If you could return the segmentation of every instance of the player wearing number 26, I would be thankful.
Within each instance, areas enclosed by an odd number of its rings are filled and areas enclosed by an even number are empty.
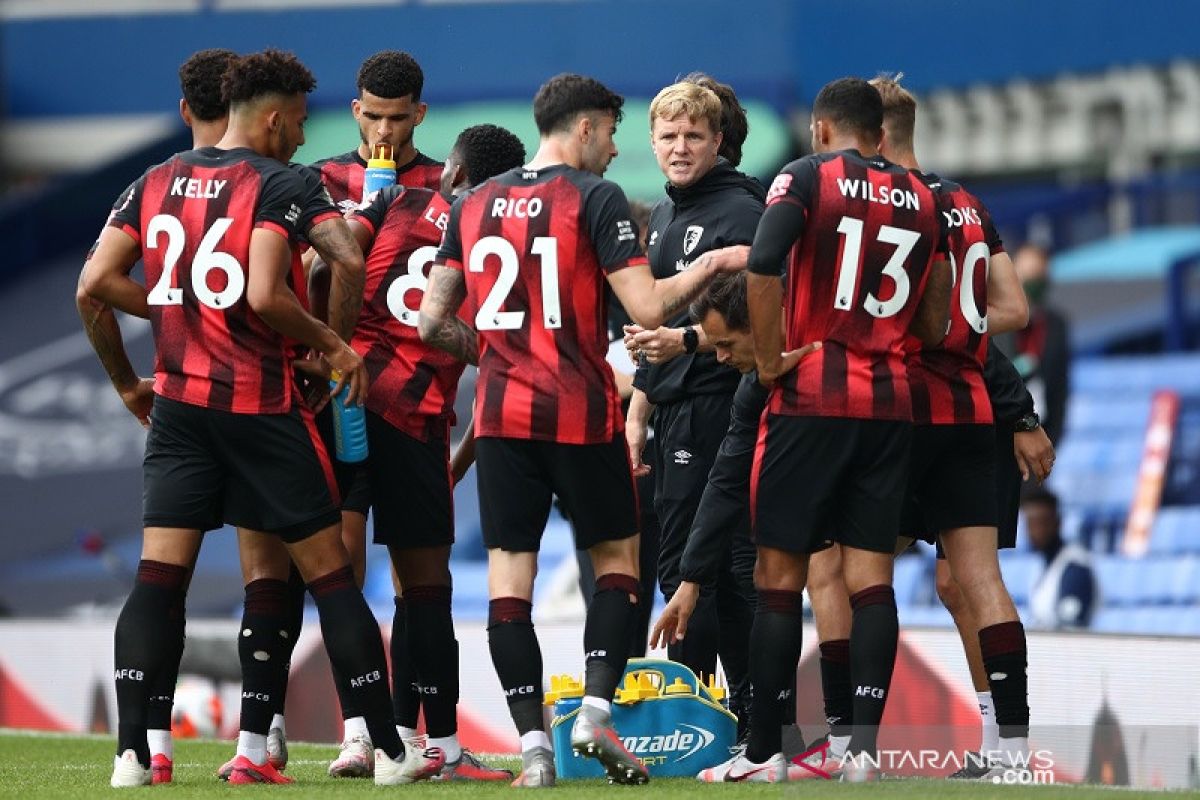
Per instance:
[[[292,54],[269,50],[236,59],[224,74],[222,93],[229,101],[229,125],[217,145],[181,153],[147,171],[122,195],[83,272],[82,288],[91,299],[151,320],[156,347],[155,392],[144,461],[143,550],[135,584],[117,622],[114,653],[119,725],[112,786],[137,785],[151,780],[145,717],[150,693],[179,651],[187,579],[205,530],[252,515],[258,528],[283,540],[318,607],[325,644],[342,688],[362,708],[381,763],[377,778],[403,771],[409,780],[436,772],[442,760],[418,758],[395,764],[405,751],[391,720],[387,683],[372,678],[387,672],[378,626],[355,583],[342,542],[329,459],[292,378],[291,345],[298,342],[317,352],[348,380],[350,402],[366,394],[368,380],[362,359],[329,328],[305,312],[290,284],[307,189],[302,176],[285,165],[303,140],[307,93],[316,85],[312,75]],[[243,753],[234,761],[231,782],[288,782],[267,763]],[[138,257],[145,263],[146,287],[128,277]]]
[[[560,75],[543,84],[533,102],[540,147],[529,163],[488,180],[456,201],[420,307],[420,338],[468,361],[478,344],[479,376],[474,417],[483,538],[489,550],[489,638],[493,659],[522,743],[525,767],[521,785],[545,785],[554,779],[541,707],[541,657],[529,617],[536,557],[553,495],[558,495],[574,521],[578,548],[591,552],[598,590],[588,612],[584,640],[587,662],[584,706],[574,743],[581,754],[598,757],[618,782],[643,782],[646,770],[605,732],[609,703],[626,661],[638,587],[638,543],[634,484],[625,443],[620,402],[607,362],[605,280],[637,323],[654,328],[677,313],[716,274],[743,265],[747,248],[709,251],[684,273],[656,281],[638,245],[638,231],[621,188],[600,177],[617,153],[613,138],[624,100],[596,80],[577,75]],[[455,316],[464,302],[469,330]]]

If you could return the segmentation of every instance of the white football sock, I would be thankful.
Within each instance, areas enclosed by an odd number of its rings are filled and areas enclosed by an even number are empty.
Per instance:
[[[149,729],[147,732],[147,740],[151,757],[158,755],[164,755],[169,759],[173,758],[173,744],[172,735],[170,730],[163,730]]]
[[[238,736],[237,755],[244,756],[257,765],[263,765],[267,762],[266,734],[257,734],[244,731],[240,731]]]
[[[445,762],[449,764],[457,761],[461,758],[462,750],[456,734],[453,734],[447,737],[429,737],[427,741],[428,746],[441,748],[445,755]]]
[[[548,735],[544,731],[536,730],[521,735],[520,739],[522,752],[527,752],[537,748],[543,748],[549,750],[553,749]]]
[[[369,731],[366,724],[365,718],[361,716],[344,719],[344,726],[343,741],[347,741],[353,738],[358,737],[369,739]]]
[[[981,752],[985,754],[998,749],[999,739],[999,728],[996,720],[994,703],[991,692],[977,692],[978,704],[980,709],[982,730],[981,743]]]

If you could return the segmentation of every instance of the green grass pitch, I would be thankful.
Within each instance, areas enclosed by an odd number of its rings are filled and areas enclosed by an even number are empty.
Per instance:
[[[83,798],[150,793],[172,800],[244,794],[326,798],[381,797],[383,793],[424,797],[471,798],[511,798],[528,794],[504,784],[486,785],[463,783],[376,787],[368,780],[332,780],[325,773],[328,762],[336,753],[336,747],[289,743],[291,761],[285,773],[297,780],[293,785],[271,787],[230,786],[215,778],[216,768],[234,753],[233,741],[184,741],[176,743],[174,782],[168,786],[115,790],[108,786],[115,744],[109,737],[30,734],[0,730],[0,798],[39,800],[43,798]],[[878,798],[1035,798],[1078,800],[1086,798],[1161,798],[1198,797],[1200,793],[1127,791],[1073,786],[1009,787],[931,780],[893,780],[865,786],[812,781],[780,785],[704,785],[689,779],[661,779],[643,787],[611,787],[601,781],[561,781],[553,792],[562,797],[610,798],[621,795],[694,800],[700,795],[715,798],[773,797],[816,798],[867,797]],[[487,759],[511,768],[517,764],[515,758]]]

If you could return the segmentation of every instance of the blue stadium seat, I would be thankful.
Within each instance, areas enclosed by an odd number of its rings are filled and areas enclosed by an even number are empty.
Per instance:
[[[941,604],[931,606],[902,606],[899,610],[899,619],[901,627],[953,627],[953,619]]]
[[[1169,507],[1161,509],[1156,517],[1149,545],[1152,554],[1200,553],[1200,507]]]
[[[914,607],[914,596],[918,583],[923,580],[933,580],[928,557],[924,555],[905,555],[896,559],[893,578],[893,587],[898,607]]]
[[[1097,556],[1093,563],[1104,604],[1109,607],[1116,606],[1129,607],[1139,605],[1143,600],[1142,594],[1144,590],[1141,582],[1146,572],[1146,564],[1141,560],[1131,559],[1118,554],[1103,556]]]
[[[1041,556],[1035,553],[1012,550],[1005,550],[1000,552],[1000,565],[1005,584],[1014,602],[1018,605],[1027,605],[1033,584],[1043,568],[1044,561]]]
[[[456,619],[465,620],[487,620],[489,598],[486,562],[466,561],[451,561],[451,568],[453,579],[453,612]]]

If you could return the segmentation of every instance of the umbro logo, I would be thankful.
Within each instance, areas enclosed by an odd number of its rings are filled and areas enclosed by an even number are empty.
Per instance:
[[[338,208],[340,208],[343,213],[351,212],[360,208],[361,204],[350,199],[344,199],[337,204]]]
[[[684,465],[688,464],[693,456],[691,453],[683,449],[675,451],[672,455],[675,457],[675,463]]]

